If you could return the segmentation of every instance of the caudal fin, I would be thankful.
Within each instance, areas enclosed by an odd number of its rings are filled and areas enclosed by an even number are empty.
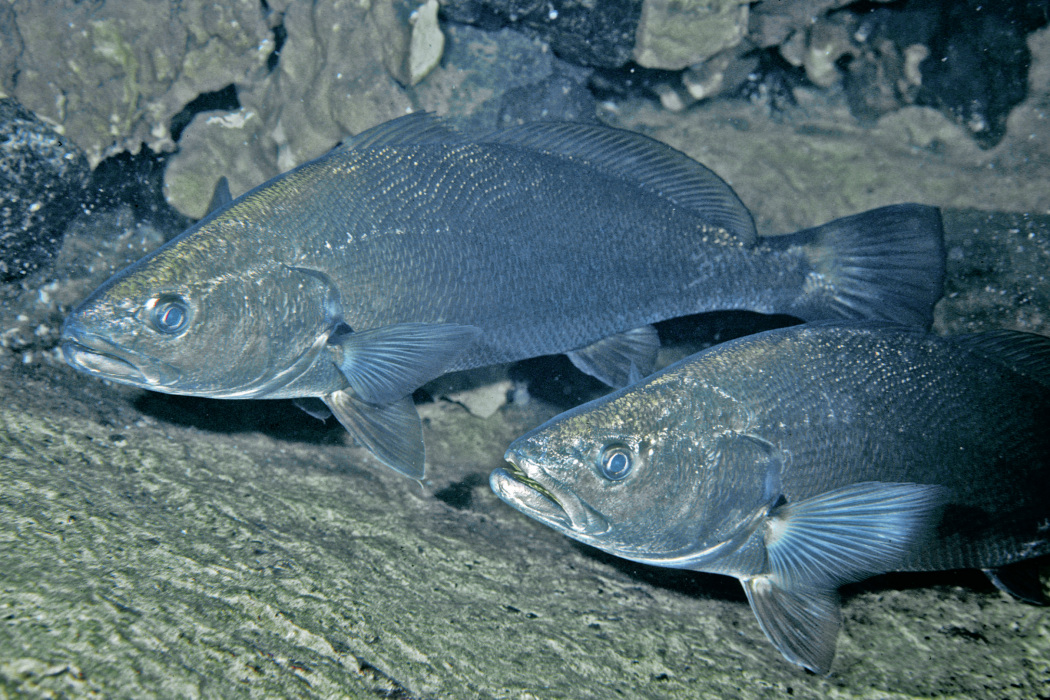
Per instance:
[[[840,319],[879,319],[928,328],[933,322],[933,307],[942,294],[945,271],[945,256],[940,211],[935,207],[916,204],[903,204],[883,207],[833,221],[783,238],[777,245],[802,246],[813,268],[811,279],[789,312],[805,320]]]

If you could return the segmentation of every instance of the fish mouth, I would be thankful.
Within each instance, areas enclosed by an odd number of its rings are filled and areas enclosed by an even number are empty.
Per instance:
[[[559,487],[537,466],[510,450],[504,456],[510,466],[506,468],[498,468],[490,474],[490,487],[501,500],[523,513],[555,529],[577,538],[599,535],[609,530],[609,524],[603,516],[568,489]]]
[[[103,337],[86,331],[80,323],[74,320],[67,320],[62,332],[61,348],[64,359],[71,366],[80,371],[115,381],[159,390],[178,382],[179,374],[176,369],[167,364],[136,352],[127,350]]]

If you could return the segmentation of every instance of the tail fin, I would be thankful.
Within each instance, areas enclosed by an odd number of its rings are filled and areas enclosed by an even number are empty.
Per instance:
[[[929,328],[933,320],[933,307],[942,294],[945,271],[945,256],[940,211],[935,207],[916,204],[903,204],[883,207],[833,221],[783,238],[777,245],[801,246],[812,265],[812,284],[807,284],[790,313],[805,320],[862,318],[894,321],[908,325]]]

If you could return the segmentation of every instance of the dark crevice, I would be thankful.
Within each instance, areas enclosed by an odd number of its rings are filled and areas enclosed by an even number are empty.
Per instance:
[[[171,118],[171,134],[173,140],[178,141],[183,131],[198,113],[209,111],[229,111],[236,110],[241,107],[235,86],[231,84],[216,91],[203,93],[189,103],[178,113]]]

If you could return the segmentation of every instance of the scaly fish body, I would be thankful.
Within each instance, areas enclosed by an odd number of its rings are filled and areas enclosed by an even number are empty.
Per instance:
[[[493,472],[491,486],[503,500],[569,536],[622,557],[655,565],[733,575],[742,581],[763,630],[788,659],[819,672],[830,667],[838,624],[837,587],[844,583],[892,570],[986,569],[998,584],[1008,588],[1025,560],[1050,553],[1050,508],[1045,497],[1050,459],[1050,339],[1014,332],[943,338],[892,325],[860,322],[805,325],[763,333],[709,348],[640,383],[559,416],[512,444],[506,456],[516,468]]]
[[[410,395],[415,388],[444,372],[566,351],[578,367],[615,386],[650,370],[658,343],[652,321],[719,308],[743,308],[808,317],[885,317],[924,326],[940,293],[943,260],[939,215],[934,208],[908,204],[869,212],[786,237],[758,238],[750,215],[729,187],[712,173],[673,149],[628,132],[581,125],[529,125],[473,141],[452,132],[428,115],[411,115],[365,132],[329,154],[293,170],[226,204],[166,246],[117,275],[70,314],[62,343],[70,363],[80,369],[159,391],[225,398],[321,397],[350,431],[386,463],[411,476],[423,476],[423,447]]]

